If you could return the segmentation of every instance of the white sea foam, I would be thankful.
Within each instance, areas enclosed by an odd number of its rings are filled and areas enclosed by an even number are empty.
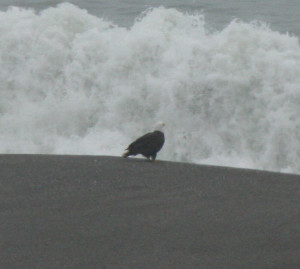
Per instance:
[[[158,155],[159,159],[205,163],[300,173],[300,48],[298,38],[273,31],[264,24],[233,21],[221,31],[216,32],[208,31],[203,16],[184,14],[174,9],[156,8],[147,12],[137,20],[130,29],[122,28],[96,17],[73,5],[65,3],[53,8],[49,8],[39,13],[27,9],[13,8],[0,13],[0,153],[33,153],[121,155],[125,147],[136,137],[151,129],[154,123],[160,120],[165,122],[166,145]]]

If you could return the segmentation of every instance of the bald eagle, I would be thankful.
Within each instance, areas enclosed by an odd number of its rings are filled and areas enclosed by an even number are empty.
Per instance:
[[[135,156],[139,154],[140,154],[147,158],[148,159],[152,158],[153,162],[156,158],[157,152],[159,152],[163,146],[165,141],[164,133],[160,130],[165,124],[161,122],[159,122],[156,126],[156,130],[152,132],[146,134],[140,137],[133,142],[127,147],[126,152],[121,156],[125,158],[132,155]]]

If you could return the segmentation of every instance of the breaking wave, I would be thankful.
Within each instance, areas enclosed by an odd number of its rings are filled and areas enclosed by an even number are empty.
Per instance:
[[[32,10],[13,7],[0,14],[0,153],[30,153],[120,155],[132,139],[150,130],[156,121],[163,120],[166,124],[166,144],[157,157],[161,159],[300,173],[300,45],[297,37],[273,31],[264,23],[246,23],[234,20],[221,31],[208,31],[203,15],[184,14],[174,9],[156,8],[147,11],[128,29],[114,25],[71,4],[65,3],[53,8],[49,8],[38,13]]]

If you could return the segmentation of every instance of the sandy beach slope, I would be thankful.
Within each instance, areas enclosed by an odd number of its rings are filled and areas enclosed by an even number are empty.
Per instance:
[[[273,268],[300,268],[300,230],[299,225],[300,215],[300,176],[248,170],[158,161],[154,163],[139,159],[125,159],[117,157],[25,155],[0,155],[0,268],[39,268],[43,269],[68,268],[127,269],[226,268]]]

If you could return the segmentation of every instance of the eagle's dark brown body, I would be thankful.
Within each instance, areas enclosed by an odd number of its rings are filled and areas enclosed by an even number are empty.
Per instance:
[[[148,159],[152,158],[152,160],[155,160],[158,151],[160,151],[164,144],[165,140],[164,133],[156,130],[156,131],[149,133],[148,133],[137,139],[128,146],[127,150],[123,155],[124,158],[127,158],[128,156],[140,154],[144,156]]]

